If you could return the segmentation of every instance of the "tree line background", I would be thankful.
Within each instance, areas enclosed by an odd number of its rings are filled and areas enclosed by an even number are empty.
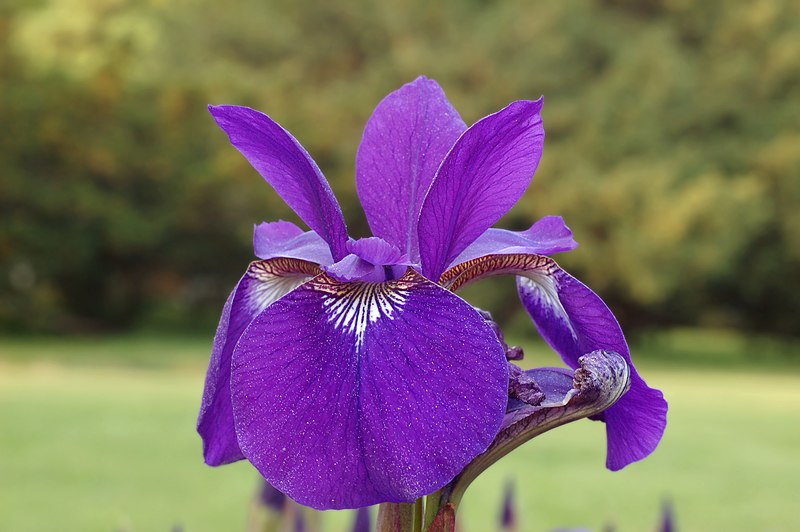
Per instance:
[[[369,232],[354,191],[354,157],[364,124],[377,102],[387,93],[422,73],[438,80],[468,124],[516,99],[544,96],[545,154],[532,187],[500,225],[520,230],[546,214],[563,214],[582,246],[557,260],[604,296],[629,330],[692,324],[797,336],[800,311],[800,3],[793,1],[596,0],[549,2],[454,0],[434,3],[416,0],[327,2],[174,0],[8,0],[0,4],[0,331],[78,332],[144,329],[209,331],[218,317],[222,302],[251,258],[251,225],[264,220],[297,219],[219,132],[205,109],[207,103],[238,103],[264,110],[293,133],[318,161],[342,204],[352,237]],[[476,289],[472,296],[507,322],[518,309],[510,282],[494,290]]]

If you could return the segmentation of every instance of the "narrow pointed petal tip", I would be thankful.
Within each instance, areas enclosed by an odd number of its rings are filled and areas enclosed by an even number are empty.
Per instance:
[[[540,113],[544,101],[540,99],[535,101],[517,101],[498,112],[483,118],[464,132],[444,159],[423,202],[418,227],[423,275],[436,280],[450,263],[474,241],[504,215],[517,202],[529,185],[541,159],[544,140],[544,130]]]
[[[383,502],[410,502],[443,486],[490,444],[502,421],[507,401],[508,370],[503,350],[486,321],[464,301],[410,270],[401,280],[382,283],[343,283],[322,275],[267,307],[249,326],[235,347],[231,385],[236,431],[243,453],[267,480],[296,501],[318,509],[356,508]]]
[[[357,155],[356,166],[356,179],[357,191],[373,234],[392,243],[414,260],[418,259],[417,223],[425,194],[429,187],[439,166],[447,153],[466,128],[458,113],[447,99],[441,87],[433,80],[420,76],[414,81],[387,95],[378,105],[366,125]]]
[[[314,161],[297,140],[287,131],[268,116],[258,111],[245,107],[229,105],[211,106],[207,107],[220,128],[228,134],[231,143],[250,163],[309,227],[322,237],[329,244],[334,259],[339,260],[346,254],[345,247],[347,240],[346,226],[341,209],[329,185]]]
[[[314,264],[290,259],[275,259],[267,261],[259,261],[252,263],[226,301],[215,337],[207,373],[197,425],[197,430],[202,439],[204,460],[207,465],[218,466],[244,459],[235,433],[233,412],[231,404],[230,375],[232,352],[242,333],[253,318],[272,303],[321,271]]]

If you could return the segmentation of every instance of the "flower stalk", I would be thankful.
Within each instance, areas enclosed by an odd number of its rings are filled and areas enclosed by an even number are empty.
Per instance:
[[[425,526],[430,527],[445,513],[456,512],[467,488],[486,469],[522,444],[547,431],[575,420],[600,414],[623,396],[630,387],[630,370],[624,359],[616,353],[598,350],[579,358],[580,367],[574,372],[570,386],[564,386],[563,373],[547,369],[531,370],[532,375],[540,374],[543,396],[539,404],[533,405],[516,401],[510,403],[502,428],[489,448],[477,457],[447,485],[427,497],[427,509],[425,517]]]
[[[413,503],[383,503],[379,505],[377,521],[377,532],[423,532],[423,516],[424,502],[423,498],[419,498]]]

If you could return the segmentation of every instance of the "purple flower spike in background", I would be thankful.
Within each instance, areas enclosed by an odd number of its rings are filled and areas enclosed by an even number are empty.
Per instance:
[[[467,128],[436,82],[422,77],[385,97],[367,123],[356,161],[357,190],[374,236],[357,240],[348,237],[342,211],[321,171],[295,138],[266,115],[240,106],[211,106],[210,112],[234,145],[310,228],[308,232],[286,221],[264,223],[255,227],[254,248],[260,260],[251,264],[226,302],[214,343],[198,424],[207,464],[219,465],[247,458],[274,487],[302,504],[320,509],[357,508],[385,502],[411,502],[446,485],[491,444],[504,421],[508,400],[509,371],[504,346],[482,315],[453,291],[489,275],[519,275],[520,296],[540,332],[573,369],[582,355],[601,348],[616,352],[631,364],[627,347],[614,317],[598,297],[544,255],[575,248],[572,234],[560,217],[547,217],[522,233],[490,228],[518,201],[530,183],[542,154],[544,134],[540,112],[544,101],[517,101]],[[617,469],[652,452],[665,428],[666,405],[660,393],[648,387],[631,366],[631,391],[601,415],[608,425],[609,467]]]
[[[370,532],[371,528],[371,524],[370,511],[369,507],[363,507],[356,510],[356,514],[353,521],[352,532]]]
[[[517,516],[515,508],[514,489],[513,484],[509,480],[504,489],[501,510],[500,525],[501,523],[500,530],[506,532],[512,532],[518,529]]]

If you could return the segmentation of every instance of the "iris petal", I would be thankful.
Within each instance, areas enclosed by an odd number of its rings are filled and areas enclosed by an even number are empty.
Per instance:
[[[544,131],[540,114],[544,99],[533,101],[517,101],[498,112],[479,121],[464,132],[443,161],[423,203],[418,226],[422,272],[428,279],[436,279],[457,256],[498,220],[518,201],[531,181],[542,154]]]
[[[334,259],[338,260],[346,255],[345,247],[347,240],[345,221],[340,207],[329,185],[314,161],[295,138],[267,115],[246,107],[224,105],[220,106],[209,106],[209,110],[219,126],[228,134],[230,141],[308,226],[329,244]]]
[[[395,245],[413,260],[418,260],[417,222],[424,197],[442,160],[464,130],[466,126],[437,83],[423,76],[388,95],[380,102],[367,123],[358,151],[356,165],[356,183],[359,196],[373,234]]]
[[[243,453],[270,483],[302,504],[320,509],[361,507],[377,503],[411,501],[444,485],[493,440],[506,408],[508,371],[503,350],[485,320],[466,302],[409,270],[401,279],[382,283],[342,283],[322,274],[265,309],[247,328],[234,351],[231,386],[237,434]]]
[[[255,226],[253,241],[255,255],[263,260],[280,257],[300,259],[322,265],[331,265],[333,261],[329,245],[314,231],[304,231],[291,222],[280,220],[275,222],[265,222]]]
[[[341,260],[326,268],[325,271],[338,280],[345,282],[352,281],[381,282],[385,280],[386,276],[384,267],[370,263],[352,252]]]
[[[407,256],[399,251],[395,246],[378,237],[369,237],[348,241],[347,248],[350,254],[339,261],[325,268],[325,271],[340,281],[356,281],[381,282],[387,279],[387,268],[391,274],[388,278],[393,279],[402,276],[411,263]]]
[[[571,231],[561,216],[546,216],[535,223],[528,229],[524,231],[513,231],[496,228],[490,228],[473,242],[452,262],[451,266],[483,256],[493,254],[530,254],[549,255],[560,252],[570,251],[578,246]]]
[[[239,447],[234,429],[233,416],[230,397],[230,380],[231,358],[235,344],[251,320],[270,304],[320,272],[317,266],[306,262],[288,259],[272,259],[274,260],[253,262],[230,295],[224,307],[214,341],[197,425],[197,429],[203,440],[203,450],[206,463],[213,466],[226,464],[244,458]]]
[[[620,354],[630,367],[631,388],[624,396],[599,417],[606,422],[608,449],[606,466],[610,469],[618,470],[633,462],[644,458],[655,450],[666,427],[667,404],[660,391],[649,387],[639,375],[632,363],[628,347],[618,322],[606,305],[594,292],[559,267],[552,259],[539,255],[491,255],[457,265],[443,274],[439,284],[454,290],[476,280],[490,275],[513,274],[519,276],[517,281],[520,298],[542,336],[570,367],[577,369],[581,355],[597,350],[606,350]]]

